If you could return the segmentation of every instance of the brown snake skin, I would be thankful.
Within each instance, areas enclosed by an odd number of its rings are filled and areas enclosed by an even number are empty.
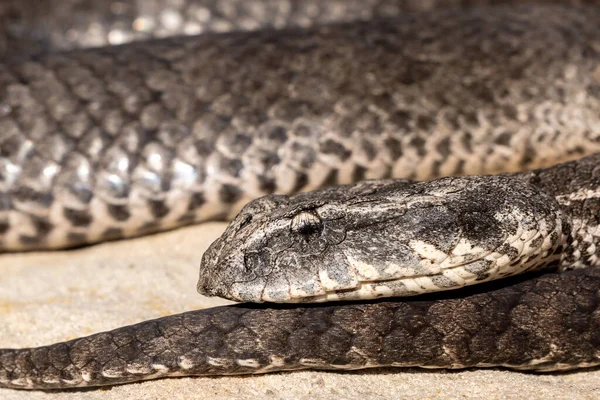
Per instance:
[[[304,369],[354,369],[381,366],[418,366],[444,368],[475,366],[503,366],[542,371],[598,364],[600,342],[599,297],[600,273],[597,269],[585,269],[558,274],[552,274],[495,290],[486,285],[472,287],[476,293],[435,300],[392,301],[328,306],[266,307],[248,305],[221,307],[175,315],[41,348],[17,350],[0,350],[0,381],[3,386],[17,388],[64,388],[91,385],[108,385],[171,376],[245,374]]]
[[[139,235],[207,220],[232,218],[248,200],[273,192],[287,194],[370,178],[428,179],[446,175],[479,174],[537,168],[600,151],[600,9],[593,5],[511,6],[442,9],[421,14],[407,14],[378,7],[386,1],[372,2],[368,15],[341,19],[341,25],[284,30],[201,35],[54,54],[39,53],[50,42],[29,38],[33,51],[7,55],[0,63],[0,251],[64,248]],[[453,368],[498,366],[545,371],[590,367],[600,363],[598,304],[600,273],[593,268],[480,284],[467,290],[414,299],[297,307],[244,305],[189,312],[36,349],[0,349],[0,387],[46,389],[109,385],[170,376],[244,374],[303,369],[354,369],[384,366]],[[598,163],[598,155],[563,166],[566,172],[546,182],[552,195],[565,196],[561,205],[571,216],[574,229],[565,240],[567,267],[595,267],[598,239]],[[9,32],[0,42],[12,44],[17,36]],[[394,18],[371,21],[371,15]],[[52,45],[62,49],[63,38]]]

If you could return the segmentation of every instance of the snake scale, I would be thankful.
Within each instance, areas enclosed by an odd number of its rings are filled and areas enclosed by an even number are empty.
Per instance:
[[[204,256],[198,287],[202,292],[253,301],[358,300],[450,289],[537,269],[559,269],[538,277],[520,276],[407,300],[391,299],[321,305],[242,305],[189,312],[36,349],[0,349],[0,387],[36,389],[108,385],[169,376],[240,374],[302,369],[354,369],[383,366],[454,368],[499,366],[546,371],[587,367],[600,364],[599,276],[598,265],[599,155],[583,156],[600,151],[600,8],[572,3],[559,5],[513,5],[441,9],[309,28],[209,34],[58,53],[11,54],[0,66],[0,247],[3,251],[65,248],[139,235],[212,219],[231,219],[250,199],[270,195],[248,204]],[[391,178],[425,180],[450,175],[486,174],[513,171],[507,175],[444,178],[422,183]],[[377,180],[288,196],[336,184],[349,184],[367,179]]]

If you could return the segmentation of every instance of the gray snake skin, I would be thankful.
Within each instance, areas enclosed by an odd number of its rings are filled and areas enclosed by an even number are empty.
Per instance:
[[[388,20],[330,26],[304,31],[237,33],[176,39],[21,59],[0,64],[0,249],[25,250],[68,247],[143,234],[201,221],[232,218],[250,199],[275,192],[284,194],[370,178],[403,178],[428,179],[440,176],[511,171],[546,166],[600,150],[597,127],[600,123],[600,91],[598,8],[573,6],[508,8],[441,11]]]
[[[545,167],[600,151],[600,7],[571,4],[454,8],[304,29],[202,35],[51,54],[12,54],[0,66],[0,248],[4,251],[63,248],[134,236],[207,220],[232,218],[250,199],[272,195],[250,203],[204,256],[199,290],[242,300],[297,301],[297,293],[320,301],[415,294],[435,288],[455,288],[494,277],[541,269],[561,270],[528,280],[497,281],[427,298],[332,305],[275,306],[245,305],[189,312],[41,348],[0,350],[0,387],[42,389],[108,385],[169,376],[242,374],[301,369],[354,369],[385,366],[453,368],[500,366],[545,371],[590,367],[600,364],[597,310],[600,280],[598,265],[599,155],[531,172],[415,183],[407,181],[375,181],[289,197],[283,195],[369,179],[405,178],[423,180],[451,175],[484,174]],[[400,229],[385,203],[406,195],[457,197],[438,209],[454,211],[452,222],[463,224],[451,240],[469,237],[484,256],[463,253],[456,266],[474,279],[466,283],[422,269],[426,247],[414,246],[394,261],[412,269],[388,277],[384,269],[365,273],[357,296],[341,271],[327,271],[325,284],[298,286],[304,266],[286,277],[260,256],[249,261],[241,251],[260,243],[306,251],[311,240],[287,241],[261,207],[292,206],[280,215],[301,235],[313,234],[326,218],[320,212],[330,202],[369,198],[357,215]],[[442,248],[448,215],[419,217],[420,199],[395,217],[431,224],[416,234],[435,249]],[[346,240],[356,249],[354,264],[385,265],[384,249],[373,263],[360,248],[375,238],[345,226],[342,241],[322,243],[329,250]],[[497,205],[523,213],[522,219],[489,226],[490,210]],[[540,234],[524,237],[518,248],[505,240],[516,224]],[[244,237],[241,228],[252,223],[264,228],[263,237]],[[258,277],[238,288],[240,269]],[[508,259],[501,263],[484,259],[494,251]],[[382,286],[365,289],[364,283],[382,280]],[[336,255],[322,251],[313,261]],[[524,191],[510,202],[515,186]],[[471,196],[469,210],[458,207]]]
[[[405,180],[368,181],[353,185],[333,187],[292,196],[276,195],[264,197],[249,203],[232,222],[222,236],[211,245],[202,258],[198,288],[201,293],[239,301],[262,302],[281,302],[351,300],[409,296],[457,288],[552,266],[561,270],[600,265],[600,214],[600,153],[545,169],[508,175],[452,177],[424,182],[412,182]]]

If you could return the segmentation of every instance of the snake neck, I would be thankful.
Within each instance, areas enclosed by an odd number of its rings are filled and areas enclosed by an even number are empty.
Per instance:
[[[553,167],[515,174],[554,197],[563,210],[568,221],[563,248],[559,249],[562,253],[560,268],[565,269],[580,268],[586,266],[600,266],[600,154],[595,154],[576,161],[560,164]]]

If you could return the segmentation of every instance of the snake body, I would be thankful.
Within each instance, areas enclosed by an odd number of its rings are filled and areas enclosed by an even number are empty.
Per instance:
[[[600,343],[598,314],[600,275],[598,269],[584,269],[545,276],[496,289],[484,286],[481,292],[468,293],[452,298],[399,301],[292,307],[245,305],[215,308],[179,314],[41,348],[14,350],[0,350],[0,381],[2,386],[22,389],[41,388],[47,389],[106,385],[177,376],[247,374],[306,369],[356,369],[386,366],[418,366],[430,368],[452,368],[500,366],[541,371],[587,367],[600,364],[598,349]]]
[[[61,248],[138,235],[205,220],[232,218],[247,201],[265,194],[305,191],[337,183],[384,177],[428,179],[440,176],[511,171],[541,167],[600,150],[597,127],[600,123],[599,21],[600,13],[596,7],[516,7],[446,10],[381,21],[363,22],[280,32],[265,31],[185,38],[22,58],[0,64],[0,122],[1,172],[0,248],[7,250]]]
[[[251,198],[279,193],[250,203],[204,257],[199,289],[239,299],[288,301],[299,293],[315,298],[348,299],[453,288],[495,277],[536,269],[593,267],[597,265],[599,155],[549,167],[556,163],[600,151],[600,8],[590,6],[564,5],[455,9],[299,30],[214,34],[55,54],[14,56],[0,65],[0,247],[3,251],[62,248],[133,236],[210,219],[232,218]],[[383,366],[415,366],[449,368],[501,366],[542,371],[589,367],[600,363],[597,313],[599,276],[594,267],[549,274],[519,283],[501,281],[431,298],[297,307],[246,305],[185,313],[37,349],[0,349],[0,386],[33,389],[107,385],[168,376],[236,374],[302,369],[352,369]],[[325,261],[329,267],[364,265],[372,270],[354,274],[360,290],[376,281],[384,282],[354,295],[348,283],[350,269],[317,273],[323,285],[298,286],[301,270],[316,273],[298,262],[299,253],[312,264]],[[365,246],[378,237],[364,222],[370,219],[396,233],[399,241],[368,260]],[[241,252],[259,243],[273,255],[296,246],[299,251],[271,262]],[[305,236],[334,226],[343,219],[342,236],[328,235],[315,253]],[[389,181],[384,178],[429,179],[449,175],[482,174],[550,167],[511,175],[446,178],[432,182]],[[397,221],[430,223],[430,230],[414,231],[421,243],[410,248],[409,230],[396,228]],[[424,261],[442,268],[441,254],[448,259],[456,279],[427,271]],[[367,179],[385,179],[289,197],[283,195]],[[340,217],[327,204],[367,200]],[[346,242],[355,250],[352,263],[330,252]],[[239,287],[240,268],[256,278]],[[303,266],[287,277],[279,273],[284,265]],[[463,224],[454,232],[447,221]],[[434,249],[441,259],[424,255]],[[399,274],[385,275],[393,266]]]

